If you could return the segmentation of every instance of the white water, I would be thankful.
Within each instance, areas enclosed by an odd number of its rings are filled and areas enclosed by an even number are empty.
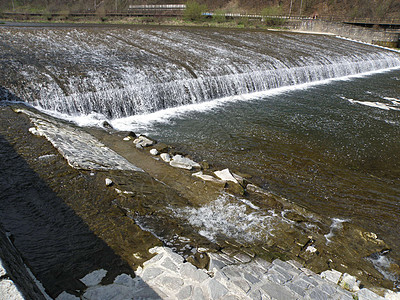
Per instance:
[[[15,31],[11,29],[3,33],[4,43],[12,47],[13,55],[27,61],[21,66],[15,61],[10,62],[10,84],[4,84],[10,92],[39,108],[75,117],[88,116],[77,121],[82,125],[90,125],[106,118],[113,120],[135,116],[141,122],[149,120],[149,114],[162,110],[207,102],[218,99],[217,103],[196,107],[196,109],[210,109],[226,101],[234,101],[241,98],[257,97],[263,92],[387,69],[400,66],[400,59],[398,53],[375,47],[331,37],[288,33],[254,32],[218,30],[176,29],[163,28],[155,29],[144,28],[130,29],[122,28],[92,31],[87,29],[44,29],[32,31]],[[124,127],[122,120],[114,124],[118,129]],[[14,86],[15,82],[25,82],[25,84]],[[167,115],[172,111],[164,111],[163,116]],[[156,114],[150,117],[160,119]],[[179,109],[172,114],[180,113]]]

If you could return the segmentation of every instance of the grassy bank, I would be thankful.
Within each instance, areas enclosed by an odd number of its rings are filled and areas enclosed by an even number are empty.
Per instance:
[[[91,24],[129,25],[154,25],[177,26],[215,27],[222,28],[236,28],[259,29],[266,29],[275,28],[284,29],[287,24],[285,20],[281,19],[273,20],[267,20],[263,21],[259,19],[241,18],[227,18],[222,16],[212,17],[205,17],[198,20],[193,20],[181,17],[165,17],[161,16],[149,17],[131,17],[127,16],[123,17],[115,16],[80,16],[62,15],[51,17],[44,15],[32,15],[26,14],[16,15],[12,17],[0,14],[0,23],[11,22],[26,22],[50,24],[55,23],[68,23]]]

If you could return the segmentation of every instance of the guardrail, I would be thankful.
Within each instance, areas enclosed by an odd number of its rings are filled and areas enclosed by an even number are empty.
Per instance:
[[[227,18],[238,18],[261,19],[259,20],[268,19],[304,20],[320,19],[319,20],[352,24],[386,25],[400,25],[400,19],[398,18],[377,19],[367,18],[346,18],[342,16],[326,16],[324,15],[315,17],[300,15],[274,15],[266,16],[258,14],[246,14],[234,13],[216,14],[212,12],[206,12],[202,15],[211,17],[214,16],[224,16]],[[106,16],[118,16],[122,17],[127,16],[181,16],[186,8],[186,4],[170,4],[168,5],[130,5],[128,10],[123,12],[109,12],[104,15]],[[74,16],[79,17],[92,16],[94,17],[100,15],[94,12],[80,12],[58,13],[50,13],[46,12],[40,13],[12,12],[2,12],[0,15],[7,16],[54,16],[52,17],[61,16]]]

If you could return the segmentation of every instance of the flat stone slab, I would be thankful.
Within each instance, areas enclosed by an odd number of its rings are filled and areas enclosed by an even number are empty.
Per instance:
[[[35,127],[31,128],[30,132],[36,135],[44,137],[51,142],[54,147],[59,151],[68,162],[70,166],[77,169],[92,170],[127,170],[144,172],[143,170],[133,165],[120,155],[103,144],[91,135],[79,129],[64,123],[57,122],[25,109],[19,109],[15,112],[21,112],[29,116]]]
[[[326,278],[332,274],[337,278],[337,271],[326,271],[326,277],[318,275],[312,272],[305,272],[301,265],[294,262],[285,262],[278,259],[270,263],[258,258],[253,259],[245,263],[238,261],[229,263],[221,254],[210,253],[210,261],[215,266],[209,270],[197,268],[167,247],[156,247],[149,250],[156,255],[136,270],[134,278],[125,274],[118,275],[112,284],[104,286],[99,284],[88,288],[84,295],[84,299],[176,299],[202,299],[206,300],[213,299],[280,299],[284,300],[295,299],[337,299],[352,300],[354,295],[361,299],[385,299],[366,289],[362,289],[356,293],[350,293]],[[400,296],[400,294],[391,293],[391,299],[398,299],[392,296]],[[67,294],[63,293],[64,297],[56,300],[68,299]]]
[[[171,161],[169,162],[172,167],[180,168],[184,169],[191,170],[194,168],[201,168],[200,164],[188,158],[178,154],[173,156]]]

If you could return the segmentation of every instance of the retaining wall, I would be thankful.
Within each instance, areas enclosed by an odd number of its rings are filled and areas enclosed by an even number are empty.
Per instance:
[[[391,32],[369,28],[334,22],[318,20],[312,19],[314,20],[309,20],[299,21],[292,24],[295,30],[301,31],[305,31],[323,33],[329,33],[348,38],[368,43],[370,43],[393,48],[400,47],[400,32]]]

